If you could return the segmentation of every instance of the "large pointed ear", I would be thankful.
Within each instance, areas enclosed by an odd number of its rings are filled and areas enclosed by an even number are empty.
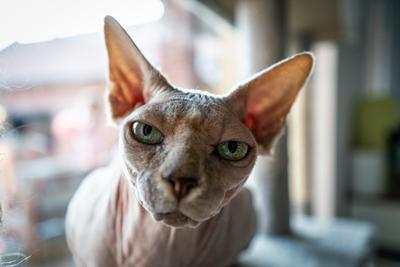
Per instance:
[[[137,107],[147,102],[156,91],[168,86],[168,82],[146,59],[131,39],[127,33],[115,19],[110,16],[106,16],[104,20],[104,33],[108,56],[108,61],[109,65],[107,91],[106,93],[109,110],[113,121],[118,121]]]
[[[286,117],[298,93],[307,79],[313,67],[314,57],[309,53],[301,53],[278,63],[267,69],[257,74],[248,81],[241,85],[229,95],[227,97],[228,103],[240,117],[240,118],[250,129],[254,135],[259,147],[260,152],[270,154],[276,141],[282,132],[285,125]]]

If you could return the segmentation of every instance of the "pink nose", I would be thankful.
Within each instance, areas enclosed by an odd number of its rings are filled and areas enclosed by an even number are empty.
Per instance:
[[[177,197],[178,201],[180,200],[189,194],[190,190],[197,186],[198,184],[198,179],[197,179],[193,177],[174,177],[170,178],[166,178],[166,179],[170,184],[173,190],[175,196]]]

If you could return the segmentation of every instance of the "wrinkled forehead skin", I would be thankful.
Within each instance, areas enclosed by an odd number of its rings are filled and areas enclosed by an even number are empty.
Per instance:
[[[123,122],[120,137],[120,148],[125,167],[125,171],[134,187],[138,199],[145,209],[151,213],[155,219],[161,219],[160,214],[178,211],[185,216],[177,218],[162,218],[163,222],[173,226],[195,226],[215,215],[234,197],[247,178],[254,164],[257,154],[255,141],[251,132],[239,119],[222,98],[209,94],[196,91],[172,91],[165,90],[151,97],[149,102],[133,111]],[[179,202],[174,198],[170,187],[162,178],[173,173],[181,176],[198,177],[199,185],[188,196]],[[131,128],[134,121],[141,121],[158,129],[165,136],[161,145],[148,145],[140,143],[133,138]],[[215,152],[216,146],[222,142],[231,140],[244,142],[250,146],[248,154],[243,160],[235,161],[230,161],[220,158]]]

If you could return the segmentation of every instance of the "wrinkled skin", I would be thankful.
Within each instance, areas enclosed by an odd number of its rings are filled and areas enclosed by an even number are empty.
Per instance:
[[[74,196],[68,208],[66,222],[66,231],[68,244],[78,266],[133,266],[137,267],[214,266],[227,266],[235,262],[240,252],[247,247],[256,230],[256,218],[249,191],[242,187],[250,173],[258,153],[270,153],[284,126],[286,117],[299,91],[312,69],[313,57],[308,53],[303,53],[281,62],[259,73],[226,96],[217,96],[200,91],[180,89],[170,84],[165,77],[148,62],[123,29],[114,19],[107,17],[105,21],[105,37],[109,60],[109,79],[107,91],[108,113],[119,128],[119,150],[115,160],[109,167],[97,170],[86,178]],[[248,152],[239,159],[232,160],[224,158],[218,153],[218,145],[228,141],[241,142],[248,146]],[[134,133],[132,125],[139,122],[149,125],[160,132],[162,138],[159,142],[151,144],[142,142]],[[184,179],[197,182],[182,194],[179,181]]]
[[[155,96],[150,102],[134,111],[125,121],[121,129],[120,142],[120,150],[123,154],[125,168],[131,182],[134,186],[137,198],[143,206],[156,220],[160,220],[169,225],[177,227],[188,226],[194,227],[218,213],[236,194],[238,189],[244,182],[248,176],[254,164],[256,157],[256,144],[253,136],[248,128],[226,106],[223,100],[210,95],[192,92],[188,93],[181,92],[165,93]],[[220,158],[215,152],[215,147],[223,141],[232,139],[247,143],[250,147],[248,154],[242,161],[230,161]],[[142,121],[159,129],[165,137],[161,145],[149,145],[138,142],[133,136],[131,127],[133,121]],[[187,196],[178,202],[169,183],[165,178],[171,175],[188,177],[197,177],[199,185],[192,189]]]

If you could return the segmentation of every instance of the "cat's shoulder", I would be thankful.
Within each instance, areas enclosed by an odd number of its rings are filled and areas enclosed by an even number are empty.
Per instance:
[[[123,172],[117,167],[115,163],[111,163],[110,165],[103,167],[95,169],[84,178],[72,199],[69,204],[67,215],[71,213],[71,209],[84,209],[89,208],[85,206],[98,205],[102,202],[107,202],[107,198],[112,194],[113,189],[116,189],[118,185],[118,182]],[[82,208],[82,203],[85,203],[83,207]]]
[[[94,170],[84,179],[68,205],[66,216],[66,230],[68,246],[74,253],[76,263],[81,263],[96,262],[95,266],[104,266],[98,264],[97,260],[101,258],[101,262],[106,262],[113,261],[112,250],[105,244],[110,244],[114,237],[107,230],[113,228],[113,204],[113,192],[117,189],[121,172],[113,166],[108,166]],[[114,265],[103,265],[106,266],[116,266]]]

